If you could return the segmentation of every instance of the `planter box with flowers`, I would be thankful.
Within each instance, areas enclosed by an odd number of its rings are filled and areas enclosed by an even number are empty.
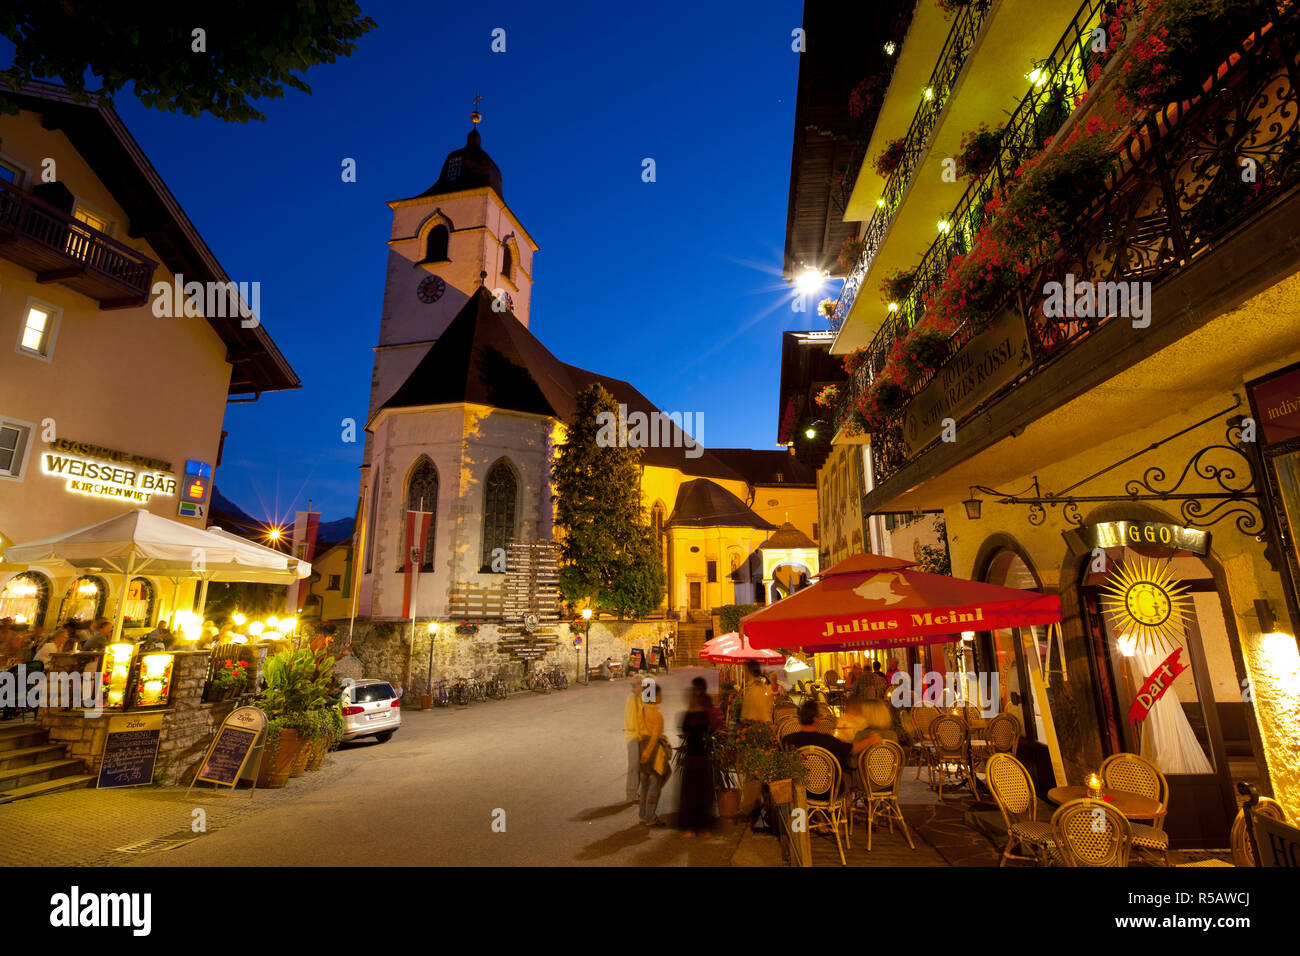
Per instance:
[[[830,409],[834,409],[840,400],[840,392],[838,386],[832,385],[828,385],[819,390],[814,399],[814,403],[821,408]]]
[[[833,321],[837,300],[829,297],[822,300],[818,305],[818,313],[822,318],[828,322]]]
[[[900,342],[900,354],[902,363],[909,375],[909,379],[914,383],[927,380],[952,355],[951,334],[925,325],[918,325]]]
[[[1116,80],[1120,96],[1119,106],[1126,112],[1156,109],[1198,96],[1219,66],[1240,48],[1243,40],[1270,19],[1270,5],[1262,0],[1146,0],[1140,14],[1131,0],[1119,3],[1110,25],[1110,50],[1122,49]],[[1131,43],[1124,45],[1127,30],[1135,30]]]
[[[248,660],[226,660],[214,675],[205,694],[206,699],[213,702],[226,700],[237,697],[248,689],[251,673]]]
[[[843,241],[838,258],[839,267],[847,271],[853,269],[865,248],[865,240],[855,236],[850,236]]]
[[[886,304],[901,303],[910,296],[915,286],[917,271],[915,267],[910,270],[895,270],[886,275],[882,281],[882,301]]]
[[[873,162],[874,169],[882,178],[887,179],[899,168],[905,155],[906,143],[905,136],[888,142]]]
[[[463,636],[471,636],[477,634],[480,628],[480,624],[473,622],[462,622],[456,625],[455,634]]]

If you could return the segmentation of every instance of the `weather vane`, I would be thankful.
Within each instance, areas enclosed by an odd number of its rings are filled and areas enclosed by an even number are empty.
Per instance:
[[[482,98],[481,94],[476,94],[473,101],[475,108],[470,116],[475,128],[481,120],[481,115],[477,109],[478,104]]]

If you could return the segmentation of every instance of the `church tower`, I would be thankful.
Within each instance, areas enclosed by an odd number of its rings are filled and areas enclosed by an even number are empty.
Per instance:
[[[504,201],[501,170],[482,147],[478,125],[482,116],[475,110],[465,146],[447,155],[436,183],[417,196],[389,202],[393,217],[378,346],[375,350],[368,418],[402,385],[446,327],[480,286],[486,287],[526,328],[529,322],[533,255],[537,247]]]

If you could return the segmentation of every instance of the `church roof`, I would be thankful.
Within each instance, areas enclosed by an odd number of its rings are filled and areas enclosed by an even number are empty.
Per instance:
[[[629,383],[561,362],[509,311],[495,311],[493,294],[480,286],[396,392],[380,408],[387,409],[461,403],[472,403],[570,421],[576,409],[576,394],[597,381],[631,412],[639,411],[647,416],[660,410]],[[652,447],[644,449],[641,464],[677,468],[689,475],[736,480],[744,480],[705,449],[697,449],[689,456],[686,435],[675,424],[670,426],[675,447]]]
[[[712,454],[752,485],[787,485],[816,487],[816,476],[814,469],[800,461],[786,449],[713,448]]]
[[[818,545],[787,520],[777,530],[764,544],[760,546],[760,550],[777,549],[808,549],[817,550]]]
[[[667,527],[683,526],[702,527],[720,526],[751,527],[762,530],[771,530],[776,527],[751,510],[741,499],[709,479],[695,479],[683,483],[679,488],[672,513],[666,523]]]
[[[450,152],[444,161],[439,178],[435,183],[416,198],[439,195],[489,186],[504,200],[502,175],[497,165],[481,146],[481,136],[475,127],[468,135],[465,147]]]

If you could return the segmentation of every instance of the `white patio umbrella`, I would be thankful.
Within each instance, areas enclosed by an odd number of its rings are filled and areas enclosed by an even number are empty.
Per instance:
[[[177,578],[194,578],[203,581],[203,602],[209,581],[250,581],[287,584],[311,573],[309,564],[225,532],[204,530],[153,514],[143,509],[119,515],[92,525],[7,548],[3,555],[7,562],[28,564],[58,562],[80,569],[106,569],[122,575],[122,596],[118,602],[113,639],[120,640],[125,608],[125,595],[131,576],[144,572]]]

